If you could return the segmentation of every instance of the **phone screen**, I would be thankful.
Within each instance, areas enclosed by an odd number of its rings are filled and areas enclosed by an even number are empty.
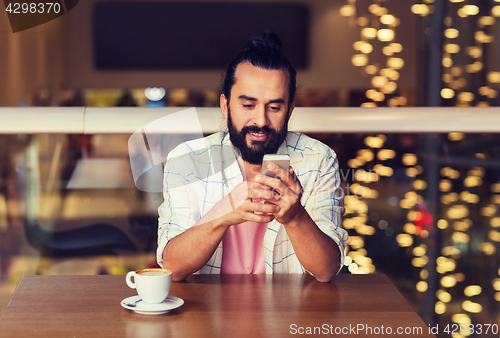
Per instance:
[[[277,177],[277,176],[273,174],[269,169],[268,171],[268,165],[272,163],[279,166],[287,171],[290,165],[290,159],[289,155],[285,154],[266,154],[263,159],[262,170],[262,174],[272,177]]]

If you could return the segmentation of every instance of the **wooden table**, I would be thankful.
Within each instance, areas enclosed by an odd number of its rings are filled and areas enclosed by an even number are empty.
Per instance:
[[[125,284],[125,276],[23,276],[0,321],[0,334],[1,338],[42,337],[121,337],[140,338],[169,337],[267,337],[302,336],[309,332],[325,334],[346,336],[354,333],[358,336],[397,336],[397,327],[414,331],[407,336],[429,337],[428,328],[385,275],[375,274],[371,275],[339,275],[330,283],[318,283],[309,275],[192,275],[184,282],[173,283],[170,294],[186,300],[183,306],[164,315],[156,316],[139,315],[120,307],[121,300],[136,293]],[[383,335],[390,329],[393,334]]]

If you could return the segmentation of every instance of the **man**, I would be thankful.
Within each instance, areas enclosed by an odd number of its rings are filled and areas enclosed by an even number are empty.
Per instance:
[[[347,234],[341,227],[341,216],[344,211],[336,154],[327,146],[300,133],[288,132],[288,122],[294,108],[294,96],[296,88],[296,72],[282,53],[281,43],[275,33],[264,33],[249,41],[244,51],[232,61],[226,74],[220,99],[221,110],[228,123],[228,130],[180,145],[169,154],[165,167],[165,200],[159,209],[159,231],[158,264],[173,271],[173,280],[181,280],[198,270],[202,273],[310,273],[319,281],[328,282],[337,274],[343,263]],[[288,170],[275,166],[269,168],[279,179],[261,175],[263,156],[267,153],[289,154],[291,166]]]

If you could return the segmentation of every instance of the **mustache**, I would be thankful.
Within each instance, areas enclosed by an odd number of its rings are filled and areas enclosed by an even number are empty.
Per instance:
[[[267,126],[262,127],[262,128],[255,126],[246,126],[244,127],[243,127],[240,133],[243,135],[244,135],[247,133],[262,133],[266,134],[277,135],[277,132],[273,129]]]

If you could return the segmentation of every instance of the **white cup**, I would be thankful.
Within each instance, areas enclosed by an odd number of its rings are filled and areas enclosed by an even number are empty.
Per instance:
[[[153,304],[163,302],[167,297],[171,287],[172,281],[172,272],[169,270],[157,268],[158,269],[145,269],[134,271],[130,271],[126,276],[126,282],[129,287],[137,290],[137,293],[143,302]]]

